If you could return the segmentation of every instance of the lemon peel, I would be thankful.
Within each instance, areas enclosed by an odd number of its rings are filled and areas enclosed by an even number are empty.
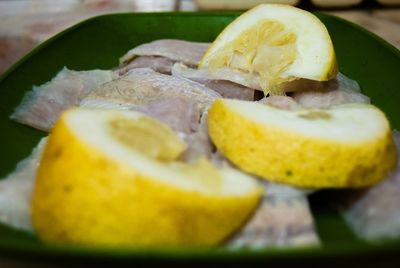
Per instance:
[[[208,123],[210,137],[216,146],[225,156],[242,170],[268,180],[308,188],[328,188],[361,187],[372,185],[383,179],[395,165],[397,156],[389,124],[384,114],[377,108],[371,105],[361,104],[342,105],[322,110],[299,110],[293,111],[281,110],[270,106],[249,102],[234,100],[217,100],[209,110]]]
[[[129,111],[74,109],[63,113],[53,130],[46,146],[37,175],[32,205],[32,218],[34,229],[42,240],[53,243],[98,246],[195,246],[216,245],[241,226],[256,206],[261,194],[260,186],[250,177],[230,168],[218,169],[204,159],[190,165],[179,161],[176,157],[184,147],[178,137],[173,137],[168,127],[140,113]],[[155,137],[161,135],[169,140],[156,140],[150,137],[144,140],[147,146],[157,148],[149,153],[135,142],[127,142],[125,133],[121,139],[124,128],[134,138],[144,138],[143,133]],[[115,120],[119,120],[117,135],[111,129]]]
[[[235,71],[240,71],[246,74],[253,74],[260,79],[260,85],[266,94],[282,94],[282,84],[300,78],[321,81],[326,81],[335,77],[338,71],[335,53],[331,39],[325,26],[317,17],[309,12],[288,5],[272,4],[261,4],[244,13],[227,26],[214,41],[206,52],[199,64],[199,68],[209,68],[211,72],[220,68],[230,68]]]

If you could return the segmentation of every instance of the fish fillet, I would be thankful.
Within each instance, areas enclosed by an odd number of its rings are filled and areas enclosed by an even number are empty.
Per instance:
[[[295,92],[293,95],[294,100],[302,106],[308,108],[326,108],[335,105],[349,103],[370,103],[370,99],[366,96],[361,93],[360,88],[357,82],[348,78],[344,74],[339,73],[336,78],[327,82],[322,83],[323,87],[322,89],[307,91],[299,92]]]
[[[279,108],[289,110],[307,108],[327,108],[334,105],[349,103],[370,103],[370,99],[361,93],[360,88],[357,82],[348,78],[342,74],[339,73],[336,78],[327,82],[318,82],[318,84],[313,83],[313,90],[299,92],[295,92],[290,96],[271,96],[263,98],[258,102]],[[305,83],[310,85],[309,81]],[[298,84],[302,81],[298,80]]]
[[[313,192],[314,190],[298,188],[286,185],[260,180],[260,184],[264,187],[264,195],[259,205],[252,215],[240,230],[230,239],[225,244],[230,248],[249,248],[253,249],[269,247],[310,246],[316,246],[320,244],[319,238],[314,225],[314,220],[308,202],[307,195]],[[218,151],[214,152],[210,151],[207,155],[216,166],[229,166],[232,168],[237,168]]]
[[[126,63],[121,66],[117,69],[118,75],[122,75],[126,74],[129,70],[137,68],[149,68],[157,72],[165,74],[171,74],[171,71],[172,67],[176,61],[164,57],[156,56],[140,56],[133,59],[133,60],[128,63]]]
[[[258,76],[228,68],[210,69],[203,68],[199,69],[188,68],[188,67],[178,63],[173,66],[172,73],[178,75],[179,75],[193,79],[223,80],[232,82],[243,86],[249,88],[257,90],[262,91],[260,84],[260,80]]]
[[[197,131],[189,134],[183,137],[188,146],[186,150],[183,155],[183,161],[191,163],[195,162],[202,158],[212,159],[213,152],[216,150],[208,134],[208,123],[207,125],[208,114],[206,111],[201,117],[199,125]]]
[[[265,187],[265,193],[257,209],[244,227],[227,242],[227,246],[233,248],[254,248],[277,247],[300,246],[315,246],[319,245],[319,239],[315,229],[313,217],[311,213],[306,195],[308,191],[284,185],[266,182],[262,182]]]
[[[146,105],[140,106],[135,109],[136,110],[161,121],[173,129],[174,131],[189,134],[197,131],[199,127],[200,119],[200,112],[198,104],[195,101],[182,98],[169,98],[150,103]]]
[[[20,162],[14,171],[6,177],[0,180],[0,222],[6,224],[15,228],[32,232],[31,216],[30,212],[31,202],[37,167],[38,168],[41,155],[47,140],[47,137],[42,139],[39,143],[33,150],[30,156]]]
[[[292,97],[288,96],[268,96],[270,97],[265,97],[257,102],[260,103],[272,106],[276,108],[282,109],[285,110],[295,110],[303,108],[300,104],[295,101]]]
[[[104,84],[93,90],[81,101],[80,105],[84,107],[109,108],[131,109],[139,106],[169,98],[182,98],[197,102],[202,112],[208,108],[216,99],[221,97],[218,93],[196,82],[182,78],[161,74],[154,71],[148,68],[139,68],[131,70],[126,74],[113,81]]]
[[[227,80],[223,80],[213,79],[203,74],[205,70],[199,70],[187,67],[181,63],[177,63],[173,65],[171,72],[174,76],[178,76],[186,78],[200,83],[206,86],[219,93],[222,97],[227,98],[246,100],[250,101],[254,100],[254,96],[255,90],[233,82]]]
[[[188,65],[193,66],[197,66],[202,57],[208,48],[210,44],[208,43],[194,42],[172,39],[162,39],[140,45],[128,51],[125,55],[121,57],[120,61],[121,63],[128,62],[137,56],[159,56],[167,58],[178,62],[182,62]]]
[[[342,215],[351,228],[360,238],[371,241],[377,241],[387,239],[396,239],[400,238],[400,159],[398,159],[396,169],[383,181],[367,189],[352,191],[346,198],[346,203],[341,209]],[[400,153],[400,132],[394,131],[393,135],[395,140],[398,152]]]
[[[31,92],[26,93],[20,105],[16,109],[10,118],[19,122],[44,131],[49,131],[61,113],[66,109],[79,104],[80,100],[89,93],[89,91],[104,83],[112,80],[115,76],[112,71],[99,70],[83,71],[73,71],[66,68],[63,68],[52,80],[38,87],[34,86]]]

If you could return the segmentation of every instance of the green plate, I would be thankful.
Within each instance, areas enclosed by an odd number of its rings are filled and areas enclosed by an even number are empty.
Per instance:
[[[0,178],[13,170],[17,162],[27,156],[44,133],[8,120],[9,116],[20,101],[26,91],[31,89],[32,85],[39,85],[50,79],[64,66],[76,70],[84,70],[96,68],[110,69],[118,64],[118,58],[131,48],[139,44],[162,38],[176,38],[197,41],[212,41],[224,27],[236,17],[239,13],[157,13],[159,14],[118,14],[95,17],[66,30],[42,44],[19,62],[0,78],[0,137],[2,141],[0,149]],[[400,250],[400,240],[374,245],[368,245],[356,239],[337,213],[324,202],[329,193],[321,192],[311,198],[312,209],[316,216],[316,225],[324,246],[319,248],[293,249],[239,250],[213,249],[163,248],[151,250],[139,249],[117,249],[107,250],[88,248],[57,247],[43,244],[35,237],[0,225],[0,256],[8,256],[30,260],[40,261],[85,263],[89,262],[131,264],[165,263],[184,264],[195,260],[203,266],[207,262],[217,263],[221,262],[235,264],[242,262],[295,265],[324,264],[333,266],[355,261],[359,264],[384,263],[390,260],[398,262],[400,257],[395,257]],[[340,71],[359,82],[364,93],[371,97],[373,103],[381,108],[388,116],[394,128],[400,129],[400,89],[400,51],[373,34],[351,23],[332,16],[317,14],[327,27],[332,37],[337,54]]]

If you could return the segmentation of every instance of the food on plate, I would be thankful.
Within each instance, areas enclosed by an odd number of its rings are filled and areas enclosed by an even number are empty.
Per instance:
[[[11,118],[21,123],[26,124],[44,131],[49,131],[63,110],[79,104],[80,100],[89,93],[90,90],[106,82],[113,80],[115,76],[113,72],[108,70],[74,71],[64,68],[50,81],[38,87],[34,86],[32,90],[25,95],[23,101],[16,109]]]
[[[335,78],[329,81],[322,83],[322,88],[318,90],[311,90],[294,92],[292,96],[297,103],[306,108],[327,108],[331,106],[336,105],[348,103],[370,103],[370,99],[366,96],[361,93],[360,88],[357,82],[348,78],[342,74],[340,72]]]
[[[171,71],[172,67],[175,63],[176,62],[166,57],[154,56],[140,56],[135,58],[128,63],[123,65],[120,67],[116,69],[119,75],[122,75],[128,72],[129,70],[137,68],[149,68],[157,72],[165,74],[171,74]]]
[[[38,172],[33,196],[32,215],[33,225],[39,237],[46,241],[65,244],[100,245],[166,246],[171,245],[216,245],[222,241],[242,224],[256,206],[260,196],[260,187],[252,177],[228,167],[216,169],[208,160],[204,159],[189,165],[178,160],[185,147],[183,142],[170,128],[155,120],[137,112],[88,109],[76,109],[65,112],[52,131],[44,151]]]
[[[352,104],[333,106],[328,109],[315,109],[283,110],[259,103],[236,100],[218,99],[209,110],[208,120],[210,137],[220,152],[241,169],[245,171],[271,181],[302,187],[315,188],[325,188],[360,187],[372,185],[383,179],[396,164],[396,149],[394,145],[389,124],[384,114],[377,108],[371,105],[363,104]]]
[[[345,219],[356,234],[361,238],[371,241],[400,238],[400,212],[399,208],[400,200],[400,166],[398,160],[395,170],[384,180],[370,188],[344,193],[341,197],[342,201],[341,212]],[[394,137],[398,152],[400,148],[400,133],[395,130]]]
[[[121,57],[120,62],[125,63],[130,61],[138,56],[157,56],[164,57],[177,62],[181,62],[188,65],[193,66],[197,66],[205,52],[209,46],[209,43],[194,42],[190,42],[182,40],[170,39],[162,39],[160,40],[156,40],[152,42],[140,45],[128,51],[125,55]]]
[[[313,216],[312,216],[305,191],[300,189],[284,185],[268,182],[263,183],[265,190],[262,201],[252,216],[247,223],[228,243],[228,247],[237,248],[262,248],[274,246],[288,247],[291,246],[318,246],[320,243],[314,224]]]
[[[332,43],[324,25],[312,14],[295,8],[281,5],[261,5],[241,16],[225,29],[212,44],[170,39],[156,40],[133,48],[120,59],[120,65],[112,70],[75,71],[63,69],[50,81],[28,93],[11,118],[19,122],[51,133],[48,142],[42,141],[27,160],[20,163],[15,171],[0,182],[0,222],[38,234],[44,241],[63,244],[114,246],[221,245],[231,248],[253,248],[299,246],[315,246],[321,244],[306,195],[321,188],[355,187],[368,186],[381,197],[389,190],[381,185],[391,184],[391,177],[380,183],[396,162],[396,150],[392,140],[390,127],[384,115],[362,94],[358,83],[338,72]],[[355,230],[364,238],[363,229],[376,229],[377,221],[368,218],[368,206],[356,203],[344,210],[344,215],[361,215],[369,227],[360,227],[353,216],[346,217]],[[394,218],[398,213],[393,207],[381,217],[386,225],[385,232],[400,237]],[[374,202],[375,198],[365,193],[366,203]],[[15,202],[16,210],[9,210],[9,202]],[[376,232],[374,238],[385,237],[384,232]],[[43,146],[46,151],[39,160]],[[32,227],[30,205],[33,213]]]
[[[147,68],[138,68],[131,70],[113,81],[104,84],[94,89],[81,101],[80,106],[87,107],[106,108],[127,109],[132,108],[155,101],[161,100],[165,98],[184,98],[198,102],[201,110],[203,111],[212,104],[213,101],[221,96],[214,91],[196,82],[178,77],[161,74]]]
[[[30,156],[20,162],[14,171],[6,177],[0,180],[0,221],[17,229],[21,229],[29,232],[33,231],[30,212],[32,192],[33,187],[35,183],[36,170],[40,163],[40,159],[42,152],[48,138],[42,138],[38,145],[33,150]]]
[[[286,5],[260,5],[241,15],[224,29],[208,49],[199,64],[199,68],[208,68],[210,72],[220,69],[227,69],[249,76],[255,76],[259,78],[259,85],[265,93],[281,94],[283,90],[279,85],[300,78],[320,81],[326,81],[335,77],[337,73],[337,67],[334,49],[328,32],[323,23],[311,13]]]
[[[206,86],[217,92],[224,98],[229,98],[247,100],[254,100],[255,90],[251,88],[242,85],[228,80],[219,80],[214,78],[208,71],[204,70],[190,68],[185,65],[181,63],[175,63],[171,69],[171,73],[175,76],[183,77],[197,82]]]

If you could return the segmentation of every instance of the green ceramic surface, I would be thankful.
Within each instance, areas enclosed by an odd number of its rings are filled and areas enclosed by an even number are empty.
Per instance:
[[[74,70],[107,69],[117,66],[119,58],[129,49],[139,44],[162,38],[174,38],[197,41],[212,41],[224,27],[236,17],[238,13],[150,13],[145,14],[118,14],[95,17],[66,30],[42,44],[16,64],[0,78],[0,178],[12,171],[20,160],[27,156],[44,133],[11,121],[9,117],[26,92],[34,85],[39,85],[49,80],[64,66]],[[105,261],[131,263],[142,263],[162,261],[184,263],[195,260],[201,263],[206,261],[219,262],[255,262],[304,264],[309,263],[326,263],[327,259],[334,258],[337,264],[341,260],[356,260],[360,265],[359,255],[366,264],[382,259],[400,261],[396,255],[400,250],[400,240],[370,245],[356,239],[340,217],[326,202],[329,192],[321,192],[311,198],[312,209],[316,217],[317,227],[323,246],[317,248],[295,249],[236,250],[216,249],[161,248],[152,250],[138,249],[106,249],[59,247],[43,244],[34,236],[0,225],[0,256],[8,255],[36,259],[50,259],[56,261],[60,258],[76,261]],[[364,93],[371,97],[373,103],[382,109],[388,116],[394,129],[400,129],[400,51],[373,34],[353,24],[338,18],[322,14],[317,14],[327,27],[333,40],[341,72],[358,81]]]

